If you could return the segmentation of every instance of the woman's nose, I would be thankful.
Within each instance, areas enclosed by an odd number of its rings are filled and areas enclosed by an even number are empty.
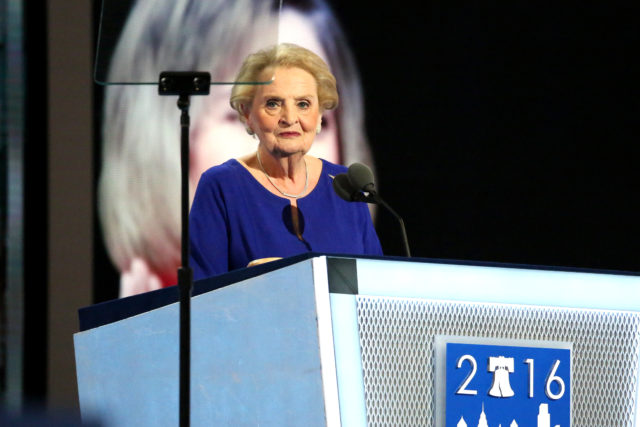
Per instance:
[[[283,107],[280,119],[280,124],[289,126],[296,123],[297,119],[297,115],[293,109],[285,105]]]

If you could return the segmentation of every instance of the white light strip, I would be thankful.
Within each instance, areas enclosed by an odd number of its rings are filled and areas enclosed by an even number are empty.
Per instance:
[[[334,343],[342,426],[366,426],[366,412],[364,383],[358,326],[356,297],[352,295],[336,294],[330,294],[333,325],[340,325],[334,329]]]
[[[312,258],[312,264],[314,284],[318,330],[318,335],[320,350],[321,371],[327,426],[340,426],[340,409],[338,397],[338,389],[335,360],[334,356],[335,352],[334,347],[332,324],[328,282],[327,261],[325,256]]]
[[[458,265],[445,264],[357,259],[359,291],[360,295],[385,296],[400,296],[414,298],[426,298],[438,300],[448,300],[578,308],[635,311],[640,311],[640,276],[541,270],[518,268]]]

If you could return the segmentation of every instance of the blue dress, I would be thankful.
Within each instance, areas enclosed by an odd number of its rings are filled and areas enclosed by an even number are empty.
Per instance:
[[[333,164],[323,160],[321,175],[318,183],[311,193],[297,200],[300,239],[293,228],[290,200],[275,195],[262,186],[242,164],[232,159],[203,173],[198,184],[190,212],[190,265],[196,280],[244,267],[252,260],[269,257],[287,257],[310,251],[324,253],[359,255],[382,255],[382,248],[373,226],[367,204],[359,202],[346,202],[336,195],[332,187],[332,176],[346,172],[346,167]]]

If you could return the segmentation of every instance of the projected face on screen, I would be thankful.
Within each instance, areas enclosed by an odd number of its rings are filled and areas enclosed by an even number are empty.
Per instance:
[[[211,72],[213,82],[232,82],[246,54],[279,42],[295,43],[313,51],[325,60],[336,78],[340,97],[339,108],[323,114],[321,132],[316,137],[309,154],[336,163],[347,164],[361,162],[372,165],[371,154],[363,124],[363,101],[359,74],[349,45],[332,11],[324,0],[297,0],[293,6],[285,3],[278,19],[279,0],[191,0],[183,2],[138,0],[134,3],[110,60],[108,82],[148,81],[154,78],[139,80],[137,76],[156,76],[159,61],[172,61],[182,67],[185,62],[196,69]],[[105,89],[100,180],[98,190],[98,208],[105,245],[112,262],[120,273],[120,297],[176,284],[180,261],[180,113],[173,97],[159,97],[153,84],[137,85],[111,85]],[[250,136],[229,103],[231,84],[212,85],[210,96],[192,96],[190,111],[190,194],[192,198],[201,174],[211,167],[255,152],[259,141]],[[178,25],[166,17],[177,17]],[[194,24],[183,25],[187,18]],[[274,27],[278,34],[268,34]],[[185,26],[194,31],[185,33]]]

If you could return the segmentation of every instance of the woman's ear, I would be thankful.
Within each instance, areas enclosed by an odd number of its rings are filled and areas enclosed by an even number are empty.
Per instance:
[[[322,128],[322,114],[320,114],[318,120],[316,130],[316,134],[319,134],[321,132]]]

